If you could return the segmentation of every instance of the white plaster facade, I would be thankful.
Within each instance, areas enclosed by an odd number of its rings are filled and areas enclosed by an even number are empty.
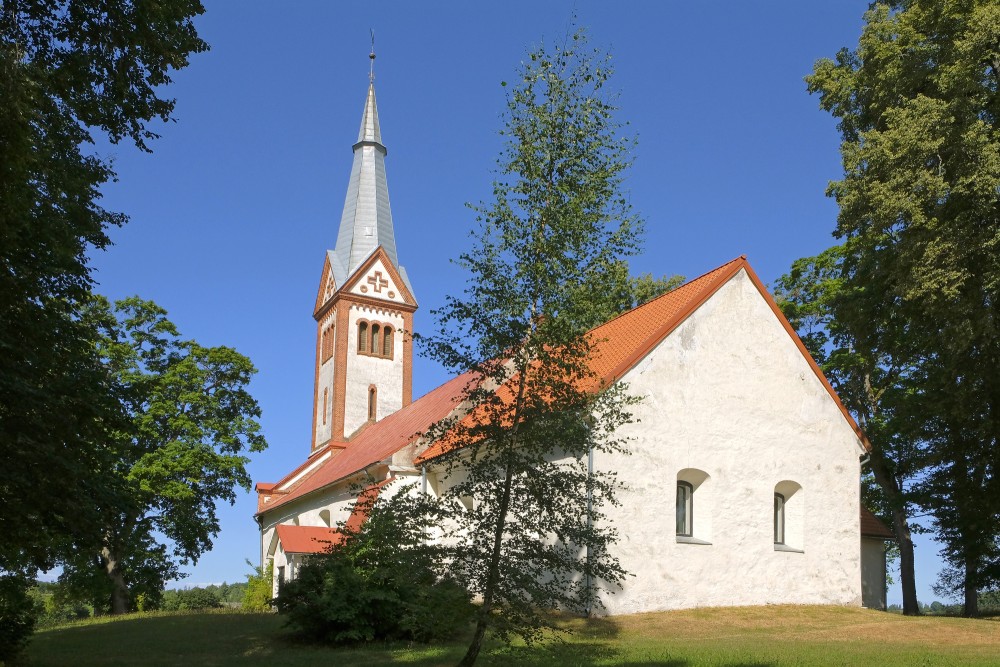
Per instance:
[[[384,308],[361,305],[351,305],[348,318],[348,347],[344,405],[344,435],[349,436],[369,421],[369,389],[374,386],[377,390],[376,421],[400,409],[403,405],[403,336],[404,320],[401,313]],[[391,359],[358,353],[358,324],[360,320],[392,325],[393,329],[393,354]]]
[[[609,614],[693,607],[791,603],[860,605],[859,488],[861,445],[851,426],[745,272],[738,273],[624,376],[632,393],[644,398],[634,411],[637,421],[624,427],[632,454],[596,457],[596,466],[616,471],[627,486],[619,495],[622,505],[605,509],[621,536],[616,552],[630,576],[617,594],[601,598]],[[693,494],[693,537],[706,545],[677,537],[675,522],[676,482],[704,475]],[[776,488],[786,493],[786,544],[793,550],[780,550],[775,546],[773,501]]]
[[[629,455],[597,455],[595,466],[615,471],[626,486],[619,492],[620,506],[604,508],[621,535],[615,549],[623,567],[631,574],[620,588],[601,597],[607,614],[617,614],[692,607],[776,604],[862,605],[862,591],[885,590],[869,571],[880,566],[873,560],[862,583],[862,556],[872,560],[873,549],[862,551],[859,521],[859,476],[864,448],[854,427],[745,268],[735,272],[620,378],[643,400],[634,410],[636,421],[622,428],[629,441]],[[295,558],[284,555],[272,535],[277,523],[322,526],[347,520],[356,476],[327,486],[264,514],[262,557],[294,574]],[[431,460],[425,487],[413,462],[413,444],[365,467],[366,481],[397,478],[381,492],[392,495],[403,483],[436,495],[441,489]],[[693,514],[691,537],[678,536],[675,523],[677,482],[691,483]],[[775,544],[774,494],[785,498],[783,543]],[[388,313],[353,307],[350,330],[355,337],[357,318],[386,318]],[[361,390],[380,369],[357,367]]]

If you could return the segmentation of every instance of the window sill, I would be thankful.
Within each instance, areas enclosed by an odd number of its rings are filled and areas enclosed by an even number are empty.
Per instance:
[[[774,543],[774,550],[776,551],[794,553],[804,553],[803,550],[788,546],[789,545]]]
[[[683,544],[706,545],[711,545],[711,542],[688,536],[676,536],[676,542]]]

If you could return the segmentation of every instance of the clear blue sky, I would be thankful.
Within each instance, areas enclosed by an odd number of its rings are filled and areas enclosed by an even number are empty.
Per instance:
[[[827,182],[841,175],[836,124],[806,92],[803,80],[815,60],[857,43],[867,0],[828,2],[545,2],[517,0],[500,3],[447,2],[283,3],[209,1],[197,27],[212,51],[194,56],[167,92],[177,98],[176,122],[163,126],[152,156],[123,145],[99,150],[114,158],[120,181],[105,188],[105,205],[131,215],[130,225],[112,232],[114,247],[93,257],[100,291],[113,298],[136,294],[162,304],[185,335],[208,345],[229,345],[250,356],[260,371],[253,384],[270,448],[249,464],[254,481],[275,481],[304,459],[309,450],[315,331],[311,315],[325,250],[334,244],[368,80],[369,29],[376,34],[376,86],[399,259],[408,272],[421,305],[415,327],[426,331],[433,325],[429,311],[461,288],[463,277],[448,261],[467,246],[472,215],[464,203],[488,199],[507,80],[531,45],[565,37],[574,11],[595,45],[614,53],[614,88],[620,91],[620,116],[639,137],[633,170],[626,184],[633,206],[647,220],[646,251],[632,262],[633,271],[695,276],[743,253],[768,284],[795,260],[830,246],[837,206],[823,195]],[[185,581],[190,584],[243,580],[245,559],[258,559],[254,494],[221,509],[222,532]],[[935,546],[925,541],[918,548],[918,594],[927,602],[937,567]],[[419,358],[414,363],[414,396],[421,395],[446,379],[440,368]]]

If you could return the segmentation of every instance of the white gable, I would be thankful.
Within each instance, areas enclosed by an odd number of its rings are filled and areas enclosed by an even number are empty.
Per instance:
[[[377,259],[365,274],[357,279],[349,291],[353,294],[400,303],[406,303],[390,273],[386,268],[381,259]]]

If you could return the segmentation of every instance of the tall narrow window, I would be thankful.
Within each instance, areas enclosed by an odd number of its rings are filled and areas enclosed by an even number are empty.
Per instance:
[[[322,407],[323,411],[322,418],[322,424],[326,425],[327,421],[328,403],[328,389],[324,388],[323,395],[323,402]]]
[[[393,350],[393,331],[391,327],[386,326],[383,330],[382,355],[387,358],[392,358]]]
[[[334,342],[334,328],[332,325],[324,329],[322,337],[322,361],[325,362],[333,356]]]
[[[362,353],[367,352],[369,348],[368,347],[369,342],[368,337],[368,322],[358,322],[358,351]]]
[[[380,355],[381,345],[380,325],[373,323],[371,326],[371,343],[369,348],[371,355]]]
[[[676,535],[684,537],[688,537],[692,536],[693,519],[693,487],[689,482],[678,481],[677,485],[676,500]]]
[[[374,387],[370,387],[368,394],[368,417],[369,421],[375,421],[377,413],[377,389]]]
[[[785,544],[785,498],[782,494],[774,493],[774,544]]]

